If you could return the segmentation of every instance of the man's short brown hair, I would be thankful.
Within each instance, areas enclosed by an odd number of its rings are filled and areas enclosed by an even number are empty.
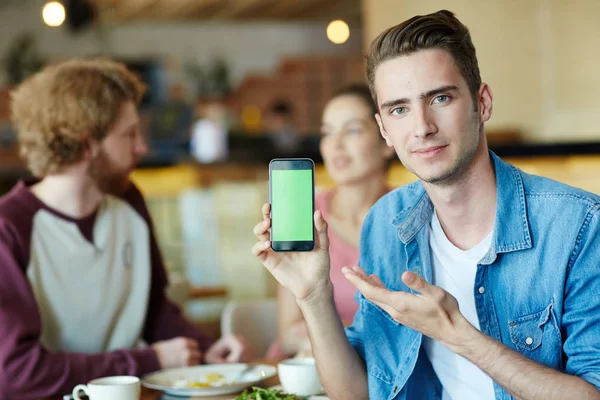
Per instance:
[[[439,49],[448,52],[453,59],[460,73],[467,82],[471,95],[477,108],[477,94],[481,85],[481,78],[476,53],[468,28],[457,19],[451,11],[442,10],[431,14],[414,17],[388,29],[382,33],[371,43],[367,55],[367,77],[373,99],[377,102],[374,84],[376,68],[383,62],[402,56],[406,56],[421,50],[432,49]]]
[[[12,122],[16,130],[21,155],[24,159],[29,170],[36,176],[40,177],[59,172],[66,167],[81,161],[88,144],[89,139],[102,140],[118,116],[123,102],[132,101],[138,104],[146,88],[138,77],[120,63],[106,59],[98,59],[88,60],[76,59],[49,66],[26,80],[11,93]]]

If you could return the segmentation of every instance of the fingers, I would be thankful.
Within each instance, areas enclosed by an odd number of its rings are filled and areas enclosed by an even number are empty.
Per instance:
[[[237,362],[241,360],[243,355],[245,346],[244,346],[240,340],[231,340],[230,346],[229,349],[229,353],[226,358],[226,362],[232,363]]]
[[[348,267],[343,267],[341,271],[345,273],[343,274],[352,273],[356,274],[363,279],[372,283],[373,284],[378,284],[375,286],[384,286],[383,284],[376,275],[372,274],[369,277],[366,273],[362,268],[358,266]],[[374,277],[377,279],[374,281],[372,281],[372,277]]]
[[[398,322],[404,323],[402,319],[404,314],[408,312],[414,305],[407,296],[414,296],[411,294],[400,292],[393,292],[387,289],[376,275],[372,275],[368,277],[362,276],[348,268],[343,268],[344,273],[349,281],[362,293],[365,298],[382,309]]]
[[[188,349],[193,350],[197,350],[199,349],[199,345],[197,341],[193,339],[187,338],[183,338],[185,345]]]
[[[197,341],[189,338],[183,338],[184,342],[184,346],[188,350],[183,352],[185,359],[183,365],[196,365],[200,364],[202,357],[202,353],[199,348],[199,345]]]
[[[252,253],[253,255],[258,257],[259,256],[264,252],[271,248],[271,242],[267,240],[268,241],[261,241],[256,243],[252,248]]]
[[[261,212],[262,210],[263,220],[254,226],[253,232],[258,239],[262,242],[268,241],[270,239],[269,230],[271,225],[270,212],[270,204],[266,203],[262,206]],[[253,253],[254,255],[254,248]]]
[[[329,239],[327,234],[327,230],[328,226],[322,215],[321,211],[317,210],[314,214],[314,221],[317,232],[317,246],[328,251],[329,249]]]
[[[223,351],[222,338],[215,343],[208,349],[205,357],[205,361],[208,363],[223,363],[224,361],[223,354],[222,356]]]
[[[262,219],[264,220],[256,224],[253,230],[253,232],[258,239],[263,241],[269,239],[269,229],[271,225],[271,220],[269,219]]]
[[[181,355],[181,359],[180,363],[184,366],[197,365],[201,363],[202,357],[202,353],[199,348],[199,345],[197,341],[189,338],[182,337],[177,339],[182,347]]]
[[[431,295],[435,291],[436,287],[426,282],[424,278],[412,272],[407,271],[402,274],[402,281],[410,288],[425,295]]]
[[[423,277],[411,272],[405,272],[402,276],[402,280],[407,286],[421,294],[415,294],[414,296],[425,298],[433,301],[439,305],[448,309],[458,309],[458,301],[449,293],[440,287],[428,283]]]
[[[365,273],[363,269],[358,266],[353,266],[351,269],[365,279],[368,279],[368,277],[366,273]]]
[[[246,351],[246,346],[243,340],[235,335],[230,335],[223,337],[214,344],[208,351],[206,355],[206,361],[212,363],[228,363],[237,362],[243,359]]]
[[[271,207],[269,203],[264,203],[261,210],[262,211],[263,219],[270,219],[270,215]]]
[[[224,361],[220,354],[214,351],[214,349],[209,349],[206,354],[205,358],[205,362],[211,364],[217,364],[224,363]]]
[[[361,270],[362,274],[357,272],[352,269],[343,266],[342,270],[347,280],[351,282],[366,298],[372,301],[382,302],[387,304],[391,302],[390,296],[393,294],[383,286],[379,286],[372,283],[365,273]]]
[[[377,275],[373,274],[372,273],[369,277],[370,282],[376,286],[381,287],[385,287],[384,283],[381,280]]]
[[[263,261],[264,257],[263,253],[271,247],[269,229],[271,225],[270,214],[270,204],[265,203],[262,207],[263,220],[254,226],[253,232],[259,240],[251,249],[253,255]]]
[[[185,361],[184,361],[183,365],[191,366],[194,365],[198,365],[201,363],[202,359],[202,352],[198,350],[191,350],[187,356],[187,360]]]
[[[385,286],[381,280],[378,276],[374,274],[368,275],[366,273],[362,268],[358,266],[355,266],[351,268],[351,269],[360,276],[375,286],[385,288]]]

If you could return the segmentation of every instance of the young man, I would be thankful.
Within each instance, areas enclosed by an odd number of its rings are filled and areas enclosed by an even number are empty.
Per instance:
[[[475,51],[467,28],[447,10],[411,19],[382,33],[371,45],[367,60],[367,74],[379,111],[377,118],[383,138],[394,148],[404,165],[419,177],[419,181],[387,194],[372,208],[362,228],[360,267],[345,268],[346,277],[359,289],[359,310],[353,324],[345,333],[333,303],[328,271],[326,223],[318,212],[314,214],[319,243],[315,251],[305,254],[273,253],[268,242],[269,206],[263,208],[264,220],[254,228],[259,240],[252,250],[279,281],[293,292],[305,316],[323,384],[331,398],[413,399],[600,399],[600,296],[600,197],[547,179],[525,174],[488,151],[484,128],[492,113],[492,91],[481,81]]]
[[[142,83],[121,64],[105,60],[75,60],[48,67],[23,83],[12,94],[12,115],[23,157],[32,173],[41,179],[19,182],[12,191],[0,199],[0,373],[0,399],[33,399],[71,392],[75,385],[99,377],[113,375],[141,375],[163,368],[192,365],[204,362],[232,362],[245,358],[245,345],[235,336],[225,337],[215,343],[185,320],[178,308],[165,297],[167,278],[154,235],[149,214],[141,194],[128,178],[140,158],[147,152],[136,107],[143,93]],[[151,346],[138,346],[143,340]]]

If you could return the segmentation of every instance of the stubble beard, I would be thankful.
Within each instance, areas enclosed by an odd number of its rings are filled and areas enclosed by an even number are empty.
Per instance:
[[[473,136],[473,140],[470,141],[470,145],[449,168],[441,172],[437,175],[430,176],[428,177],[417,174],[414,170],[410,172],[416,175],[419,179],[425,183],[438,186],[450,186],[462,181],[469,172],[469,167],[473,162],[480,145],[480,120],[478,112],[474,110],[469,125],[469,132],[468,134]]]
[[[104,152],[100,152],[92,161],[89,169],[88,170],[88,174],[94,181],[98,187],[103,193],[119,195],[124,193],[130,187],[129,175],[128,173],[117,171],[115,167],[110,164],[112,164],[108,156]]]

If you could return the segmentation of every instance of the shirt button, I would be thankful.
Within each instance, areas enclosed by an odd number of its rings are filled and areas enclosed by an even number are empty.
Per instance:
[[[393,389],[394,394],[396,391],[397,393],[398,388],[396,385]]]
[[[533,344],[534,340],[532,339],[534,338],[528,337],[525,341],[527,345],[529,345]]]
[[[478,291],[480,294],[484,294],[485,293],[485,289],[482,285],[481,287],[479,287]]]

